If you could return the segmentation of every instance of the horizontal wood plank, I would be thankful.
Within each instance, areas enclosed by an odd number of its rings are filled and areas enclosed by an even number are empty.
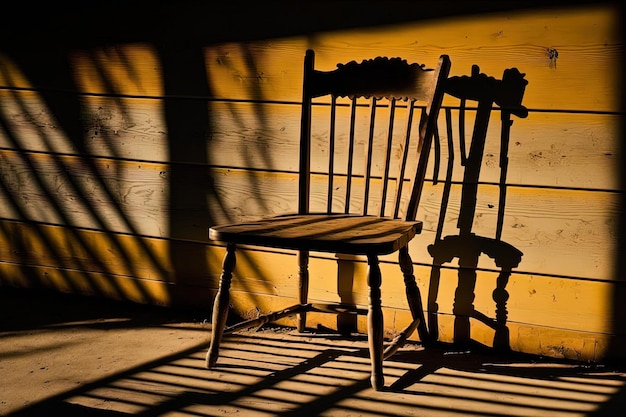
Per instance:
[[[53,120],[53,116],[33,97],[27,98],[25,93],[19,93],[21,105],[14,101],[0,100],[0,110],[8,121],[7,130],[0,132],[0,147],[42,152],[73,153],[84,152],[95,157],[148,161],[160,163],[183,162],[247,169],[297,171],[300,110],[298,105],[204,102],[208,122],[204,138],[190,136],[179,142],[169,143],[168,126],[162,117],[162,101],[131,99],[124,100],[125,106],[120,108],[118,100],[101,98],[85,99],[84,135],[79,143],[65,136]],[[508,145],[506,183],[518,185],[618,190],[620,185],[618,144],[620,136],[620,115],[549,113],[531,112],[527,119],[514,119]],[[486,141],[480,176],[482,182],[499,182],[501,173],[500,159],[501,153],[499,112],[494,110]],[[453,150],[452,181],[462,181],[464,169],[461,164],[458,111],[452,110],[454,121],[452,128]],[[358,114],[355,172],[362,172],[364,142],[369,129],[367,108]],[[438,179],[445,180],[449,153],[445,118],[442,113],[439,122],[441,157]],[[401,110],[397,110],[392,157],[400,158],[401,142],[406,131]],[[327,157],[316,143],[313,147],[312,167],[315,172],[327,169]],[[469,151],[474,111],[467,110],[465,146]],[[313,125],[313,140],[320,141],[328,132],[328,123]],[[338,124],[337,137],[340,144],[345,144],[349,126]],[[374,129],[377,136],[386,137],[389,128],[385,119]],[[345,155],[339,154],[337,172],[345,172]],[[435,155],[432,151],[428,177],[432,179]],[[328,112],[328,107],[316,106],[314,112],[321,115]],[[379,174],[380,164],[374,164],[374,174]],[[340,108],[339,113],[346,112],[348,108]]]
[[[273,98],[279,100],[300,100],[301,68],[294,65],[294,57],[301,56],[307,47],[316,49],[319,68],[332,70],[338,62],[367,59],[377,56],[398,56],[433,67],[439,54],[449,54],[452,64],[451,75],[468,75],[474,63],[488,75],[500,78],[505,68],[518,67],[529,81],[525,102],[529,108],[562,109],[618,110],[620,100],[614,93],[613,86],[619,79],[620,40],[617,36],[618,14],[609,6],[592,6],[578,9],[544,10],[531,13],[495,14],[488,16],[444,19],[435,22],[410,24],[366,30],[359,29],[321,33],[307,43],[297,38],[263,41],[247,45],[243,48],[238,44],[223,44],[207,50],[207,66],[213,92],[219,97],[242,98]],[[552,51],[560,52],[559,57],[550,59]],[[550,100],[546,100],[546,91],[550,91]],[[589,84],[588,79],[598,80]]]
[[[620,194],[571,190],[542,190],[511,187],[507,190],[501,239],[524,253],[519,269],[530,272],[607,279],[616,279],[613,260],[618,243],[614,235],[614,228],[620,217]],[[254,189],[245,183],[248,178],[233,170],[216,179],[217,201],[222,201],[225,218],[213,217],[218,224],[270,216],[284,212],[296,212],[297,208],[293,203],[295,196],[290,197],[280,192],[289,190],[279,185],[289,177],[283,174],[263,175],[264,181],[252,182]],[[432,263],[432,258],[425,249],[435,241],[441,212],[443,185],[426,184],[417,217],[424,222],[423,232],[415,238],[410,248],[416,262]],[[495,238],[498,219],[498,186],[484,186],[479,189],[476,202],[476,211],[472,230],[476,235]],[[453,186],[443,225],[442,236],[460,234],[457,225],[460,203],[460,186]],[[313,178],[312,187],[313,201],[318,200],[315,196],[326,193],[324,186]],[[479,266],[493,265],[489,258],[481,258]],[[287,183],[295,194],[295,178]]]
[[[512,273],[506,287],[509,297],[506,305],[510,322],[575,331],[613,332],[618,323],[611,320],[613,307],[610,297],[617,283]],[[32,260],[28,264],[0,262],[7,273],[2,280],[2,284],[56,289],[60,291],[104,296],[138,302],[172,305],[187,291],[199,291],[205,295],[198,294],[198,299],[211,296],[216,290],[218,271],[211,271],[212,280],[205,276],[188,274],[186,279],[178,278],[176,283],[161,279],[155,267],[142,278],[137,273],[125,276],[123,268],[110,268],[76,269],[87,267],[76,263],[64,265],[38,265]],[[253,250],[240,250],[232,287],[234,292],[233,305],[237,314],[249,316],[246,298],[278,297],[285,306],[296,302],[298,291],[297,262],[294,254]],[[366,276],[367,263],[361,261],[341,267],[337,259],[313,257],[311,261],[311,286],[309,295],[311,302],[343,302],[366,306],[368,302]],[[382,298],[384,309],[408,310],[401,271],[396,263],[382,262],[381,269],[383,277]],[[498,272],[478,271],[476,278],[474,308],[494,320],[496,305],[492,297]],[[444,268],[441,273],[437,296],[439,315],[451,315],[458,283],[458,268]],[[415,272],[425,308],[429,295],[431,268],[416,265]],[[220,260],[224,250],[203,246],[195,249],[196,253]],[[174,276],[185,277],[185,271],[172,270]],[[141,256],[133,256],[134,261],[141,262]]]
[[[195,30],[193,40],[174,51],[157,43],[132,41],[83,44],[77,41],[51,51],[33,42],[24,52],[13,46],[0,49],[0,285],[39,287],[154,304],[210,307],[219,279],[224,248],[207,240],[210,225],[295,212],[303,54],[307,48],[315,49],[318,68],[330,70],[339,62],[395,55],[433,67],[441,53],[450,55],[453,75],[469,75],[476,64],[483,73],[501,79],[504,69],[518,67],[528,81],[523,104],[531,110],[525,119],[513,118],[506,179],[499,190],[501,152],[498,110],[492,113],[471,219],[462,203],[462,172],[457,125],[453,127],[455,154],[445,218],[441,204],[447,184],[432,182],[433,154],[418,216],[425,228],[409,245],[419,287],[426,305],[433,261],[443,261],[438,298],[440,340],[454,341],[454,305],[460,269],[476,272],[473,307],[490,317],[495,316],[493,289],[502,264],[514,264],[508,283],[508,324],[512,349],[537,354],[586,360],[601,359],[613,344],[624,346],[624,317],[615,301],[625,292],[619,264],[623,210],[622,98],[620,93],[624,54],[620,5],[608,3],[591,4],[418,20],[397,24],[315,31],[289,36],[279,30],[262,39],[248,36],[245,42],[215,42],[230,38]],[[250,247],[240,249],[233,287],[233,312],[246,317],[294,303],[298,288],[294,252]],[[312,280],[311,300],[366,303],[365,259],[314,253],[310,265],[322,278]],[[382,257],[385,336],[391,337],[410,320],[395,254]],[[328,159],[316,143],[329,127],[314,123],[313,168],[322,172]],[[471,337],[488,345],[494,341],[493,328],[471,318]],[[312,206],[321,207],[325,192],[322,175],[312,177]],[[437,179],[444,180],[448,161],[447,132],[440,118],[442,165]],[[310,325],[337,326],[336,319],[312,313]],[[460,235],[459,219],[471,226],[471,239]],[[438,243],[440,258],[434,257],[432,244],[439,238],[457,245]],[[358,132],[367,132],[366,112],[359,116]],[[345,144],[346,125],[339,125],[339,142]],[[357,171],[362,167],[362,149],[357,146]],[[455,109],[457,101],[447,96],[443,104]],[[378,125],[376,135],[387,135],[387,125]],[[365,332],[366,320],[360,318],[356,326]],[[345,186],[340,175],[335,185],[342,192]],[[324,114],[329,108],[319,104],[314,111]],[[394,159],[401,148],[394,144]],[[506,189],[506,202],[498,200]]]
[[[35,239],[34,229],[22,224],[3,222],[2,257],[10,262],[0,262],[2,285],[54,289],[59,291],[102,296],[144,303],[203,307],[216,290],[220,262],[225,249],[209,245],[146,239],[134,245],[144,247],[143,252],[133,248],[132,243],[121,248],[112,247],[107,234],[85,231],[71,235],[64,229],[47,226],[38,228],[40,240],[47,239],[48,246],[66,241],[55,253],[59,258],[42,256],[38,248],[46,244],[41,241],[16,245],[16,240]],[[543,275],[538,276],[513,272],[506,287],[509,294],[507,305],[512,348],[545,355],[560,345],[559,353],[568,357],[576,352],[585,360],[598,357],[619,324],[613,321],[612,295],[619,283],[604,282]],[[294,252],[238,250],[238,262],[233,283],[233,312],[244,317],[294,304],[298,291],[296,258]],[[339,301],[367,305],[366,262],[353,258],[337,259],[313,256],[310,263],[312,273],[310,297],[312,301]],[[382,288],[386,335],[390,337],[404,325],[409,315],[402,283],[402,275],[396,263],[381,262],[383,284]],[[452,312],[459,271],[452,265],[442,271],[438,294],[440,334],[443,341],[452,341],[451,326]],[[473,304],[478,311],[493,319],[495,313],[495,302],[491,298],[498,272],[478,271]],[[416,264],[415,275],[426,307],[432,269]],[[494,331],[478,321],[471,320],[471,338],[490,345]],[[93,265],[94,253],[83,255],[84,251],[78,250],[80,241],[91,243],[93,251],[102,250],[107,267]],[[338,324],[332,316],[311,315],[310,326],[320,323],[332,328]],[[165,274],[149,258],[159,260],[172,274]],[[203,257],[210,269],[203,272],[196,269]],[[136,268],[129,271],[126,261],[136,264]],[[555,342],[559,338],[565,338],[561,345]],[[288,319],[281,324],[293,325]],[[361,321],[360,332],[366,329]]]
[[[192,167],[179,174],[162,165],[114,161],[93,161],[89,163],[74,157],[55,158],[48,155],[18,155],[11,152],[2,152],[4,175],[0,218],[26,220],[144,236],[167,237],[205,241],[209,225],[218,224],[296,212],[296,175],[280,173],[254,173],[224,169],[208,171],[203,167]],[[606,279],[614,279],[613,260],[617,250],[617,240],[613,232],[620,218],[620,196],[616,193],[570,190],[509,187],[507,191],[502,228],[502,239],[525,254],[519,268],[529,272]],[[428,263],[433,260],[424,249],[435,241],[440,218],[443,184],[429,185],[424,190],[417,218],[424,222],[424,229],[411,247],[416,261]],[[480,236],[495,238],[498,221],[499,189],[495,186],[486,185],[478,188],[472,232]],[[458,234],[457,222],[460,205],[460,185],[455,185],[451,190],[441,236]],[[312,182],[313,210],[326,192],[325,185],[314,177]],[[182,196],[173,201],[170,193]],[[173,227],[171,215],[177,219]]]
[[[443,19],[429,23],[419,22],[369,29],[358,29],[317,33],[311,40],[300,36],[251,42],[245,44],[231,43],[208,45],[204,48],[206,78],[211,96],[232,99],[279,100],[298,101],[301,96],[302,58],[307,47],[318,50],[318,61],[321,68],[332,69],[336,63],[373,58],[377,56],[399,56],[431,66],[435,65],[437,57],[442,53],[449,54],[453,63],[451,75],[467,75],[475,63],[487,74],[500,78],[505,68],[518,67],[530,82],[525,102],[530,108],[613,111],[619,108],[619,99],[613,87],[621,76],[620,66],[619,13],[611,4],[599,4],[586,7],[538,10],[529,13],[507,12],[490,15]],[[69,58],[80,90],[85,93],[160,96],[167,94],[162,83],[159,51],[144,43],[132,43],[87,51],[76,50]],[[0,78],[0,86],[35,88],[8,56],[3,58],[11,72]],[[545,92],[550,92],[550,100],[545,99]],[[207,92],[206,86],[197,90]]]

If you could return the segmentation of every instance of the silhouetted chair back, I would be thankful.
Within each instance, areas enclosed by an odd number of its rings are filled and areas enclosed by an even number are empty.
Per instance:
[[[314,52],[310,49],[305,55],[300,143],[298,212],[256,221],[210,227],[209,238],[226,244],[226,253],[212,320],[213,332],[207,359],[207,367],[215,367],[219,354],[219,346],[223,333],[261,325],[294,314],[299,314],[298,331],[305,331],[306,313],[310,311],[344,314],[367,314],[369,347],[372,366],[371,385],[377,389],[383,388],[382,360],[395,352],[419,325],[421,334],[426,334],[420,295],[416,285],[407,243],[421,230],[422,223],[415,220],[430,150],[443,95],[443,83],[449,72],[450,60],[442,54],[434,70],[399,58],[379,58],[337,65],[333,71],[315,70]],[[298,250],[298,271],[300,293],[296,295],[299,301],[297,305],[225,328],[229,304],[229,290],[235,265],[235,247],[241,244]],[[308,299],[309,275],[308,260],[310,251],[366,256],[368,265],[369,306],[365,308],[345,303],[310,303]],[[399,260],[413,321],[385,350],[383,343],[383,319],[381,303],[381,274],[378,262],[379,256],[399,251]]]
[[[519,265],[523,253],[501,239],[502,235],[507,189],[508,150],[512,115],[523,118],[529,114],[521,102],[528,82],[516,68],[506,69],[501,80],[479,72],[479,67],[474,64],[471,76],[450,77],[446,82],[446,94],[458,98],[458,118],[454,120],[451,106],[445,109],[447,132],[448,166],[444,188],[439,222],[434,243],[427,248],[433,258],[428,300],[428,326],[431,340],[437,340],[439,327],[438,319],[439,307],[437,300],[440,283],[441,266],[458,258],[458,285],[455,293],[453,309],[454,317],[454,342],[461,344],[470,343],[470,318],[475,319],[494,329],[493,347],[504,350],[509,349],[509,335],[506,323],[508,315],[506,305],[509,295],[506,288],[512,269]],[[499,110],[500,117],[499,198],[497,204],[497,215],[492,237],[477,235],[473,229],[477,206],[477,199],[480,183],[480,175],[491,116],[493,109]],[[496,306],[495,317],[489,317],[476,309],[474,305],[478,260],[482,254],[492,258],[499,271],[493,297]],[[457,139],[463,174],[460,204],[457,223],[458,233],[442,237],[442,233],[451,186],[455,152],[455,134]],[[469,151],[466,147],[466,130],[470,136]],[[475,117],[466,119],[466,112],[471,112]],[[470,109],[466,106],[468,101],[476,106]],[[466,124],[472,124],[471,128],[466,129]]]

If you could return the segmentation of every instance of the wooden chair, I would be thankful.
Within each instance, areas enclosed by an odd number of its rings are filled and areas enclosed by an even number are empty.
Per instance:
[[[299,314],[298,331],[305,330],[307,311],[367,314],[368,339],[372,370],[371,381],[373,388],[380,390],[384,385],[382,362],[399,348],[417,327],[420,335],[427,335],[419,291],[416,284],[408,248],[409,241],[421,230],[422,222],[415,220],[430,150],[443,95],[443,84],[449,73],[450,61],[446,55],[441,56],[435,69],[427,69],[422,65],[397,58],[377,58],[357,63],[338,64],[336,69],[327,72],[314,69],[314,51],[307,50],[304,62],[303,93],[301,117],[298,212],[256,221],[215,226],[209,229],[209,239],[226,244],[226,253],[212,317],[212,336],[206,364],[209,369],[216,365],[222,333],[261,325],[291,315]],[[297,305],[225,328],[229,305],[229,290],[235,265],[235,250],[237,245],[257,245],[298,251],[299,301]],[[369,305],[367,309],[344,303],[308,303],[309,274],[308,259],[311,251],[365,256],[368,264]],[[413,322],[384,350],[379,256],[399,252],[399,263],[406,288],[406,293]],[[376,118],[384,114],[384,134],[377,133]],[[323,145],[319,133],[323,131],[329,136]],[[326,116],[326,123],[315,121],[317,116]],[[341,113],[347,116],[347,123],[339,122]],[[324,178],[327,186],[319,187],[319,178]],[[359,115],[366,115],[366,122],[361,124]],[[414,112],[419,114],[418,123],[414,122]],[[354,157],[362,152],[362,158]]]

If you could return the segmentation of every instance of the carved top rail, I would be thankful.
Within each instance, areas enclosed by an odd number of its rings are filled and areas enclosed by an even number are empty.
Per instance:
[[[495,103],[502,108],[521,118],[527,117],[529,111],[521,103],[528,80],[524,79],[525,74],[520,72],[517,68],[510,68],[505,70],[501,81],[482,73],[477,65],[473,65],[471,76],[459,76],[451,77],[446,80],[446,93],[461,99],[473,100],[480,102],[491,102]]]
[[[426,69],[423,65],[416,63],[409,64],[405,59],[397,58],[378,57],[373,59],[365,60],[359,63],[352,61],[345,64],[338,64],[337,69],[330,71],[322,71],[316,70],[312,72],[310,83],[310,97],[316,97],[331,94],[339,97],[392,98],[403,100],[413,99],[422,100],[429,95],[433,69]]]

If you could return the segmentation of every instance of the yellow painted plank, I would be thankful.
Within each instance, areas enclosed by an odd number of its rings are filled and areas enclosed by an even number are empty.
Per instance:
[[[115,276],[125,276],[132,280],[160,281],[181,286],[202,286],[216,289],[220,272],[223,248],[210,245],[206,242],[195,242],[157,238],[93,230],[5,220],[0,223],[0,259],[4,262],[21,265],[54,269],[82,271],[86,274],[97,274]]]
[[[507,191],[502,228],[502,240],[523,253],[518,269],[523,271],[609,280],[619,278],[615,269],[618,245],[614,232],[621,212],[620,194],[566,190],[548,190],[510,187]],[[429,257],[422,248],[434,243],[441,214],[440,208],[442,185],[426,188],[417,217],[425,222],[422,234],[417,236],[412,246],[417,260],[422,261]],[[494,186],[483,186],[478,189],[472,232],[486,238],[495,239],[498,220],[498,188]],[[460,186],[452,188],[441,237],[459,235],[458,223],[460,206]],[[477,266],[491,268],[494,262],[483,254]]]
[[[509,330],[509,344],[512,351],[521,352],[561,359],[584,361],[622,360],[619,351],[612,350],[610,346],[624,344],[623,337],[615,335],[539,326],[535,324],[531,325],[510,322],[507,326]],[[471,340],[489,347],[493,347],[494,331],[486,326],[478,324],[472,321]],[[454,318],[450,316],[441,316],[440,321],[441,328],[440,341],[452,343],[454,339],[452,332],[454,325]]]
[[[465,75],[470,73],[472,65],[476,64],[487,74],[500,78],[505,68],[516,67],[526,74],[529,84],[526,103],[530,108],[564,109],[618,110],[619,98],[614,87],[621,78],[621,40],[619,36],[619,6],[608,3],[604,4],[531,10],[527,12],[516,11],[409,22],[405,24],[316,33],[309,37],[300,36],[243,43],[212,44],[210,39],[205,40],[204,48],[206,75],[211,90],[216,97],[270,100],[299,100],[304,49],[313,48],[318,51],[318,61],[322,69],[332,69],[336,63],[382,56],[400,56],[432,66],[441,53],[449,54],[453,63],[451,75]],[[81,92],[160,96],[164,93],[162,84],[163,70],[159,53],[153,45],[142,43],[129,43],[86,50],[78,49],[70,52],[68,58]],[[4,55],[2,59],[10,70],[0,80],[0,86],[33,87],[17,65]]]
[[[620,191],[620,118],[614,115],[536,112],[532,109],[618,111],[623,51],[617,6],[607,3],[410,22],[400,25],[322,32],[304,36],[217,45],[200,40],[205,67],[210,93],[201,87],[190,92],[202,99],[207,95],[228,100],[255,100],[254,104],[190,101],[181,97],[164,99],[162,57],[153,45],[133,43],[73,50],[66,55],[78,90],[75,99],[82,116],[70,128],[54,116],[56,112],[11,56],[0,54],[0,117],[4,122],[0,138],[1,179],[0,218],[51,223],[47,226],[3,222],[0,234],[1,279],[4,284],[45,287],[160,304],[180,302],[209,306],[219,273],[223,248],[206,244],[206,228],[214,223],[294,211],[296,176],[286,173],[253,172],[249,169],[295,171],[297,159],[298,103],[301,97],[302,58],[307,47],[315,48],[319,67],[330,70],[339,62],[378,56],[400,56],[432,66],[441,52],[452,56],[452,75],[468,75],[474,63],[485,73],[500,78],[504,68],[519,67],[529,81],[524,102],[532,111],[527,119],[514,121],[509,153],[508,188],[502,240],[524,253],[509,282],[509,325],[515,350],[580,359],[601,357],[613,339],[606,335],[623,327],[611,295],[621,279],[615,267],[619,253],[616,230],[622,215]],[[294,256],[276,251],[243,251],[234,287],[236,310],[253,313],[252,301],[270,298],[270,306],[292,301],[298,286],[289,265]],[[425,298],[432,259],[426,248],[435,240],[443,185],[427,185],[418,215],[425,223],[424,232],[411,243],[411,256],[419,266],[418,283]],[[385,257],[383,297],[387,335],[407,317],[403,290],[394,257]],[[480,185],[473,233],[493,238],[498,206],[497,187]],[[484,253],[472,267],[479,268],[475,307],[491,317],[495,309],[491,294],[498,266]],[[440,291],[442,337],[449,337],[458,260],[452,252]],[[312,299],[337,300],[335,258],[317,256],[311,263],[325,275],[311,289]],[[342,264],[342,273],[353,270],[358,278],[342,280],[342,297],[365,304],[364,263]],[[488,137],[480,180],[498,181],[499,135],[496,123]],[[442,236],[457,235],[460,187],[453,187]],[[488,344],[494,331],[472,320],[472,336]],[[192,119],[182,118],[171,110],[185,105],[198,111]],[[79,152],[103,158],[91,160],[59,155]],[[321,182],[313,180],[314,203],[321,201]],[[453,179],[459,181],[462,173],[457,156]],[[314,167],[323,164],[323,153],[314,154]],[[210,165],[238,167],[243,170],[212,169]],[[113,98],[95,97],[93,93],[126,96]],[[277,100],[294,102],[288,105],[262,103]],[[195,240],[199,243],[174,241],[170,238]],[[64,224],[83,229],[63,229]],[[316,134],[326,127],[315,125]]]
[[[206,244],[148,239],[89,231],[70,230],[57,227],[4,222],[1,235],[0,255],[5,263],[56,272],[55,278],[46,278],[51,272],[39,276],[36,281],[42,283],[52,280],[64,291],[75,290],[80,292],[101,290],[106,294],[114,293],[116,281],[126,279],[140,287],[142,282],[162,282],[181,291],[186,287],[207,289],[206,303],[209,303],[209,292],[216,289],[225,248]],[[510,321],[583,331],[610,332],[613,325],[611,319],[611,293],[614,283],[572,278],[519,274],[514,270],[506,288],[510,295],[508,307]],[[297,262],[294,252],[271,250],[257,250],[239,250],[236,270],[233,281],[233,291],[251,296],[270,295],[294,302],[298,295]],[[363,305],[367,305],[366,263],[362,257],[350,257],[340,261],[332,255],[312,257],[310,262],[311,276],[310,299],[318,301],[341,301]],[[383,304],[386,308],[407,309],[402,275],[396,261],[392,259],[381,263]],[[492,298],[497,272],[479,271],[477,278],[474,306],[489,317],[495,317],[495,304]],[[437,300],[440,314],[451,314],[458,280],[456,264],[446,264],[442,270]],[[416,279],[426,307],[433,269],[420,265],[415,268]],[[106,277],[110,277],[112,283],[106,284]]]
[[[36,221],[123,232],[165,237],[169,235],[169,222],[167,213],[170,184],[168,178],[168,168],[162,165],[116,160],[90,160],[80,157],[0,151],[3,189],[1,195],[0,216],[7,218],[22,218]]]
[[[68,55],[76,76],[76,82],[80,92],[121,94],[147,96],[160,96],[164,95],[163,80],[163,71],[157,49],[152,43],[128,43],[123,45],[107,46],[98,49],[80,50],[74,50]]]
[[[604,4],[577,8],[569,7],[536,10],[526,13],[515,12],[442,19],[376,28],[347,30],[319,33],[307,40],[299,38],[276,39],[245,44],[226,44],[207,48],[207,72],[214,92],[219,97],[299,100],[301,81],[301,61],[305,48],[317,49],[317,61],[320,69],[331,70],[339,62],[372,58],[376,56],[399,56],[432,66],[441,53],[449,54],[452,62],[451,75],[468,75],[475,63],[486,74],[500,78],[505,68],[518,67],[529,82],[525,102],[530,108],[566,109],[617,110],[620,102],[614,88],[621,76],[621,40],[617,32],[619,14],[613,6]],[[551,59],[550,51],[556,51],[559,58]]]
[[[86,152],[94,156],[146,160],[158,162],[167,162],[169,158],[168,129],[164,119],[163,110],[164,101],[160,99],[86,97],[81,99],[82,119],[75,121],[82,134],[82,138],[72,137],[59,126],[54,114],[55,109],[50,107],[46,101],[36,93],[20,91],[12,95],[0,95],[0,114],[6,124],[0,135],[0,146],[33,151],[65,153],[70,154]]]
[[[530,112],[527,118],[521,119],[513,116],[508,147],[505,183],[519,185],[620,190],[620,158],[619,149],[621,116],[615,115]],[[499,183],[502,170],[500,158],[503,154],[501,143],[501,127],[499,111],[493,111],[486,139],[480,171],[480,181]],[[458,111],[453,110],[452,138],[454,155],[452,181],[462,181],[465,168],[461,166],[460,137],[458,119]],[[449,153],[448,138],[443,115],[441,115],[439,125],[442,158],[439,179],[445,179]],[[467,110],[465,114],[465,142],[466,152],[470,151],[474,118],[474,112]]]
[[[609,333],[618,325],[613,318],[614,307],[611,297],[617,283],[584,280],[573,278],[519,274],[514,271],[505,287],[509,297],[506,307],[508,311],[508,322],[581,331]],[[277,253],[252,250],[240,251],[232,287],[239,295],[236,302],[246,303],[245,299],[269,295],[284,300],[285,306],[296,302],[298,293],[297,262],[294,255],[286,257]],[[349,302],[364,306],[368,304],[368,288],[366,278],[367,263],[360,259],[339,271],[337,259],[330,257],[313,257],[310,262],[311,277],[309,295],[311,301]],[[397,264],[382,262],[381,269],[383,277],[382,302],[385,308],[408,310],[402,274]],[[472,296],[474,308],[492,319],[496,318],[496,303],[493,298],[498,272],[478,271]],[[452,315],[459,277],[457,268],[450,264],[448,268],[442,269],[436,298],[440,314]],[[416,280],[421,293],[423,305],[427,306],[433,269],[419,265],[415,267]]]
[[[502,240],[524,253],[518,270],[530,272],[609,280],[618,278],[614,269],[617,244],[614,231],[620,216],[620,196],[615,193],[510,187],[507,191],[502,229]],[[220,205],[224,217],[213,216],[217,224],[265,217],[285,212],[295,212],[296,177],[283,174],[263,174],[263,180],[255,180],[244,173],[235,171],[225,171],[214,178],[216,191],[215,200],[209,203],[213,207]],[[425,187],[417,217],[424,222],[424,228],[411,245],[411,253],[415,262],[432,263],[432,258],[425,249],[435,241],[441,210],[443,184],[433,185],[429,183]],[[478,189],[472,233],[491,239],[496,237],[499,198],[498,187],[486,184]],[[459,234],[458,223],[461,187],[457,185],[452,188],[441,237]],[[313,180],[312,187],[314,207],[325,193],[324,185]],[[493,261],[484,255],[477,266],[493,268]]]
[[[612,291],[620,284],[547,276],[534,276],[512,273],[505,288],[509,295],[506,307],[508,314],[508,321],[512,322],[579,331],[591,331],[601,333],[611,333],[617,324],[613,316],[616,307],[612,301]],[[476,278],[473,305],[476,310],[495,320],[496,314],[496,304],[493,298],[493,292],[496,288],[497,273],[479,271]],[[457,269],[444,269],[441,273],[437,302],[441,314],[452,315],[455,298],[455,292],[459,284],[459,275]],[[430,284],[426,282],[425,288],[431,288]]]
[[[170,167],[157,164],[103,160],[88,163],[80,158],[35,154],[28,155],[2,151],[0,155],[2,159],[3,181],[1,216],[5,218],[24,219],[61,225],[67,224],[99,230],[159,237],[171,237],[207,241],[207,228],[211,225],[296,211],[296,176],[289,174],[252,173],[243,171],[223,170],[208,171],[205,167],[185,167],[176,175],[171,175]],[[502,239],[524,253],[519,269],[530,272],[615,280],[614,261],[617,251],[617,241],[613,233],[620,215],[619,194],[614,193],[509,187],[504,214]],[[443,184],[427,184],[417,216],[424,221],[424,230],[411,247],[415,262],[433,262],[424,249],[434,241],[439,221]],[[480,236],[494,238],[497,224],[498,204],[498,188],[494,186],[480,186],[478,192],[472,232]],[[453,186],[441,236],[458,235],[457,220],[459,214],[460,186]],[[314,208],[320,205],[326,186],[315,178],[312,185]],[[170,201],[169,190],[173,190],[182,197]]]
[[[506,288],[509,293],[508,308],[508,326],[511,331],[511,343],[524,351],[558,354],[568,357],[578,351],[583,359],[591,354],[589,338],[604,339],[618,324],[611,320],[615,306],[610,303],[614,284],[554,277],[513,274]],[[30,265],[0,262],[2,285],[55,289],[59,291],[97,295],[146,303],[169,305],[192,305],[209,308],[215,289],[216,276],[223,249],[206,247],[208,258],[213,265],[212,280],[185,276],[184,270],[175,270],[176,282],[153,279],[140,279],[126,275],[115,275],[113,270],[102,272],[67,267]],[[295,256],[271,252],[243,250],[239,252],[238,265],[234,278],[232,302],[235,314],[248,316],[296,303],[297,285]],[[311,282],[310,301],[344,301],[367,305],[366,265],[362,261],[343,269],[342,297],[338,296],[337,261],[333,259],[313,258],[311,262]],[[389,336],[406,325],[408,314],[401,275],[396,264],[381,263],[383,276],[382,299],[385,311],[386,331]],[[456,270],[447,268],[442,276],[438,294],[440,335],[443,341],[451,341],[453,324],[450,320],[457,282]],[[491,298],[495,283],[496,274],[492,272],[478,272],[474,303],[477,310],[491,318],[495,316],[495,304]],[[487,345],[493,337],[493,330],[478,321],[471,320],[471,337]],[[415,272],[424,303],[427,303],[430,269],[417,265]],[[318,323],[333,328],[337,320],[325,315],[321,317],[312,316],[311,327]],[[581,339],[578,335],[586,333],[598,333]],[[359,320],[359,330],[364,332],[364,324]],[[593,355],[597,355],[601,348],[596,346]],[[287,320],[281,324],[294,325]],[[569,334],[565,339],[556,339]]]
[[[209,121],[206,144],[202,144],[202,154],[168,142],[168,129],[163,117],[161,100],[94,98],[84,99],[84,139],[85,151],[94,156],[145,160],[163,163],[170,162],[170,153],[174,148],[177,158],[185,157],[184,161],[253,169],[297,170],[300,111],[299,105],[234,103],[210,103],[207,115]],[[543,113],[531,112],[527,119],[513,119],[508,155],[507,183],[521,185],[608,189],[620,189],[619,161],[620,117],[615,115]],[[7,122],[6,130],[0,131],[0,147],[25,149],[44,152],[76,153],[76,144],[59,130],[50,111],[40,100],[24,98],[25,93],[18,93],[19,100],[0,99],[0,111]],[[499,182],[501,169],[499,159],[501,154],[499,112],[494,111],[486,140],[480,179],[486,182]],[[329,131],[326,123],[313,124],[313,139],[312,170],[319,171],[325,169],[328,158],[317,141]],[[461,164],[457,111],[452,111],[455,119],[452,129],[454,157],[452,180],[461,181],[464,170]],[[367,111],[358,112],[356,164],[363,164],[362,147],[368,132]],[[448,159],[448,141],[444,115],[440,118],[441,156],[439,179],[445,178]],[[466,148],[471,146],[473,110],[466,112]],[[377,137],[387,137],[387,123],[384,117],[375,130]],[[399,139],[406,132],[399,113],[397,118],[395,132]],[[339,125],[337,139],[342,142],[348,135],[347,126]],[[323,114],[329,108],[315,107],[315,113]],[[430,166],[435,164],[432,152]],[[340,155],[337,161],[343,161],[345,156]],[[342,107],[338,113],[347,111]]]
[[[3,286],[12,286],[24,288],[45,289],[68,293],[100,296],[117,300],[121,300],[158,305],[172,305],[173,298],[171,285],[161,281],[141,280],[126,276],[118,276],[82,270],[71,270],[54,267],[29,266],[0,262],[0,269],[2,277],[0,281]]]
[[[132,95],[141,96],[163,96],[163,73],[158,52],[152,43],[133,43],[110,45],[94,48],[76,48],[68,51],[66,57],[75,79],[77,89],[75,93],[90,93]],[[0,59],[7,70],[0,74],[0,85],[37,90],[39,86],[32,83],[16,61],[6,54],[0,54]],[[50,88],[55,87],[49,85],[44,87]]]

